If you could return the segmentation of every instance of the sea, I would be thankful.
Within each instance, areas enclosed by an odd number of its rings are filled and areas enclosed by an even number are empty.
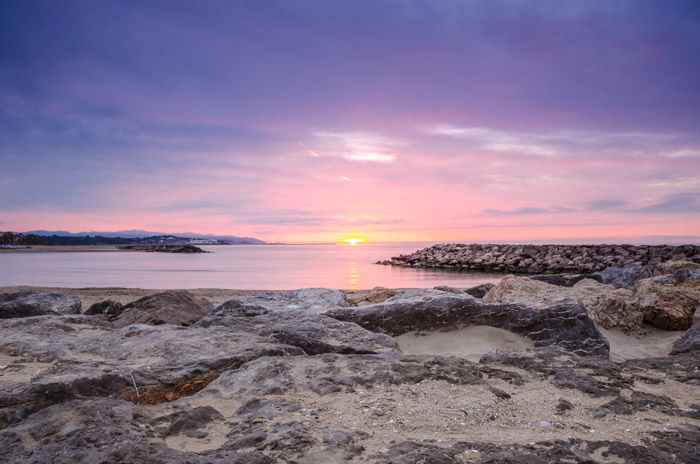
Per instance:
[[[116,287],[161,289],[186,288],[216,288],[258,290],[277,290],[320,287],[347,289],[368,289],[378,286],[394,288],[429,288],[440,285],[467,287],[500,280],[503,274],[433,269],[421,269],[379,265],[377,261],[412,252],[433,243],[378,243],[310,245],[233,245],[201,246],[210,253],[198,254],[180,254],[145,252],[61,252],[0,254],[0,286],[15,286],[20,285],[77,288],[86,287]]]

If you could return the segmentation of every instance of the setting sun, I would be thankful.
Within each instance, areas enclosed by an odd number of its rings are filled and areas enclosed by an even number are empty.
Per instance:
[[[350,238],[349,238],[342,240],[342,242],[352,244],[350,245],[355,245],[359,243],[366,242],[367,240],[362,238],[352,237]]]

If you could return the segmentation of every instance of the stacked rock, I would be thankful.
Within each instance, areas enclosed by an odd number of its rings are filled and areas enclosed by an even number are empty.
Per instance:
[[[496,244],[439,244],[408,254],[377,262],[381,264],[416,267],[451,268],[470,270],[525,273],[562,272],[580,272],[585,273],[599,271],[612,266],[622,267],[629,264],[657,265],[668,260],[688,260],[700,262],[700,247],[693,245],[683,245],[677,246],[663,245],[534,245]]]

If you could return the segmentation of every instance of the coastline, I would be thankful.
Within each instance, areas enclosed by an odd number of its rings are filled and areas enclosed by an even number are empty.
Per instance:
[[[120,248],[116,245],[31,245],[31,248],[0,248],[0,254],[7,253],[54,253],[77,252],[120,252],[135,251]]]

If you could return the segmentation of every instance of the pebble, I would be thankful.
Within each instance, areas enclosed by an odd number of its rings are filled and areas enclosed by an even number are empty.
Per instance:
[[[547,428],[551,427],[551,423],[548,421],[540,421],[538,424],[540,428]]]

